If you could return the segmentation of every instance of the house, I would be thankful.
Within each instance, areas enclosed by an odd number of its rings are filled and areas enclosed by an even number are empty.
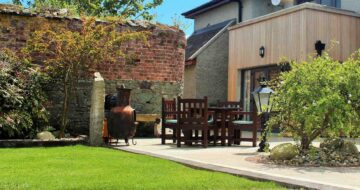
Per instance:
[[[343,57],[360,46],[356,44],[359,33],[357,19],[360,12],[360,0],[281,0],[278,5],[274,5],[272,0],[213,0],[182,14],[187,18],[194,19],[194,32],[187,40],[186,58],[184,84],[184,97],[199,98],[208,95],[210,103],[214,103],[218,100],[244,101],[246,110],[250,109],[250,93],[258,84],[257,78],[263,77],[272,78],[280,72],[280,68],[276,66],[282,56],[293,58],[304,58],[315,50],[314,45],[318,40],[329,46],[331,39],[334,35],[325,36],[317,32],[322,27],[328,27],[323,32],[334,30],[338,32],[350,32],[351,36],[343,33],[342,37],[338,36],[332,40],[344,41],[341,47],[348,47]],[[328,26],[321,21],[315,22],[323,15],[332,17],[326,21]],[[302,16],[298,18],[289,12],[301,12]],[[307,47],[306,51],[301,51],[299,43],[303,47]],[[300,34],[307,35],[308,39],[300,38]],[[309,11],[302,12],[299,10],[310,10],[316,13],[309,14]],[[264,57],[259,56],[259,51],[264,51]],[[283,20],[279,19],[282,15],[286,15]],[[291,36],[285,37],[288,32]],[[294,54],[288,54],[291,50]],[[262,22],[267,23],[261,26]],[[346,30],[349,26],[352,29]],[[348,16],[352,18],[347,20]]]

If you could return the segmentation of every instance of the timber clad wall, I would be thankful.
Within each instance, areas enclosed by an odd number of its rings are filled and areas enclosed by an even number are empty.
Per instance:
[[[170,98],[176,97],[183,94],[184,65],[186,40],[183,32],[166,26],[151,26],[149,31],[153,33],[148,39],[150,45],[135,42],[124,45],[124,52],[137,55],[137,61],[133,64],[127,64],[124,58],[117,64],[112,65],[105,63],[99,66],[98,70],[102,75],[106,82],[106,94],[112,94],[116,93],[116,86],[123,83],[127,87],[133,89],[132,94],[132,104],[138,113],[150,114],[160,113],[161,109],[161,97],[164,96]],[[82,22],[77,19],[61,18],[46,18],[35,15],[3,12],[0,9],[0,48],[8,48],[18,50],[24,46],[29,35],[41,25],[45,23],[55,27],[66,27],[70,30],[79,30]],[[70,127],[68,132],[75,134],[87,134],[89,123],[90,97],[92,83],[92,79],[84,79],[76,90],[76,96],[72,103],[72,111],[70,114]],[[61,106],[62,95],[60,86],[52,84],[47,90],[51,101],[50,110],[52,113],[53,126],[58,119]],[[141,29],[140,25],[134,29]]]
[[[240,90],[239,81],[239,70],[277,64],[283,58],[294,60],[305,60],[308,55],[315,53],[315,44],[318,39],[327,44],[326,45],[327,50],[331,45],[333,41],[339,41],[338,45],[334,44],[334,47],[330,50],[330,54],[335,60],[344,61],[355,51],[360,48],[360,16],[352,13],[326,8],[316,5],[308,4],[304,4],[255,19],[236,25],[230,29],[229,61],[228,96],[228,100],[238,100],[237,94]],[[259,47],[265,46],[265,58],[259,57]]]

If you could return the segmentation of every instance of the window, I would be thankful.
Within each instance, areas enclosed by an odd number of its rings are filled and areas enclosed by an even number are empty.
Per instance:
[[[243,108],[246,112],[247,111],[253,110],[253,99],[251,94],[260,84],[260,80],[264,77],[269,81],[275,79],[279,76],[279,74],[281,71],[281,67],[280,67],[276,65],[274,66],[269,66],[257,68],[246,70],[242,70],[241,89],[241,100],[243,103]]]

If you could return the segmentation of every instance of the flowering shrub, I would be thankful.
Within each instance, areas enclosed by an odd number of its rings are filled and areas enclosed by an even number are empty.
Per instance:
[[[11,54],[9,50],[0,51],[0,138],[31,138],[47,124],[47,113],[43,105],[43,104],[46,99],[40,85],[44,82],[44,77],[37,69],[26,63],[24,63]]]
[[[359,51],[355,55],[343,63],[334,60],[327,54],[321,57],[312,58],[306,62],[298,63],[294,61],[290,63],[291,67],[290,71],[281,73],[280,78],[280,82],[276,88],[274,111],[277,112],[276,116],[272,117],[269,122],[270,127],[279,123],[284,132],[292,136],[301,143],[301,150],[308,150],[312,141],[321,135],[325,134],[332,137],[345,136],[356,133],[358,129],[360,120],[360,68]]]

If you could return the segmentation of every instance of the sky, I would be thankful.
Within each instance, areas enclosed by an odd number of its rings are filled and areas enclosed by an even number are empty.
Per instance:
[[[190,26],[184,31],[186,34],[186,36],[190,36],[192,33],[194,28],[192,19],[186,19],[180,14],[182,13],[192,9],[200,5],[209,1],[210,0],[164,0],[164,3],[155,10],[154,10],[157,16],[156,19],[159,22],[165,24],[172,24],[172,18],[176,15],[177,18],[181,18],[183,23]]]
[[[186,19],[180,14],[187,11],[209,1],[210,0],[164,0],[163,4],[152,11],[157,15],[156,17],[156,21],[161,23],[170,25],[173,23],[172,18],[176,17],[176,18],[181,20],[181,22],[188,26],[186,30],[185,29],[186,36],[190,36],[192,34],[194,26],[193,25],[193,20],[189,19]],[[11,2],[11,0],[0,0],[0,3],[7,3]]]

